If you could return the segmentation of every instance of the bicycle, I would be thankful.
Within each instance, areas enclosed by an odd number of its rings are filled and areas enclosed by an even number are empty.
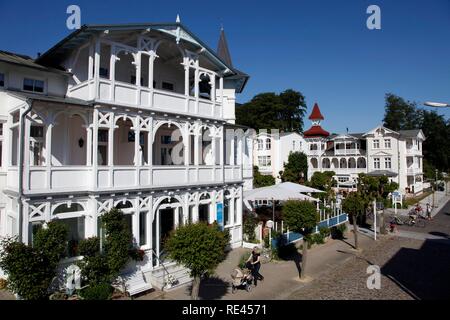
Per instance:
[[[424,228],[426,225],[425,221],[424,220],[421,215],[417,215],[417,218],[408,217],[410,218],[404,221],[405,222],[404,224],[408,226],[412,226]]]

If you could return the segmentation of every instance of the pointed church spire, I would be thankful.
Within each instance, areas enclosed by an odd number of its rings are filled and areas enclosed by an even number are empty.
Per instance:
[[[224,30],[223,25],[221,25],[220,37],[219,39],[217,51],[218,56],[227,64],[232,67],[232,62],[231,57],[228,46]]]

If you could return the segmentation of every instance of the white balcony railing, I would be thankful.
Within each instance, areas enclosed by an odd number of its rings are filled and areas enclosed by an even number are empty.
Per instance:
[[[416,155],[421,154],[421,150],[417,149],[419,148],[414,148],[413,147],[409,148],[406,148],[406,154],[411,155]]]
[[[336,155],[361,155],[365,153],[359,149],[336,149],[334,153]]]
[[[180,186],[202,184],[210,184],[241,181],[243,178],[241,166],[237,165],[213,166],[201,165],[199,166],[144,166],[140,167],[132,166],[99,166],[97,170],[89,166],[56,166],[48,168],[43,166],[33,166],[24,172],[24,192],[37,193],[50,193],[55,192],[80,191],[113,190]],[[18,181],[17,168],[11,166],[6,173],[7,187],[14,190],[18,188]]]
[[[422,174],[422,170],[421,168],[413,167],[411,168],[407,168],[407,174],[410,175]]]
[[[149,88],[118,81],[113,81],[101,78],[97,84],[92,80],[85,81],[69,89],[68,96],[85,100],[90,100],[93,95],[98,102],[110,103],[128,106],[132,106],[144,109],[159,110],[174,113],[182,113],[215,118],[223,118],[223,112],[221,102],[218,98],[214,101],[202,98],[197,99],[194,97],[170,91]]]

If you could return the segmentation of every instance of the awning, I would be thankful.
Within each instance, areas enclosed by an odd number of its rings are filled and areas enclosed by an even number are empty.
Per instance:
[[[387,170],[375,170],[368,173],[366,174],[369,176],[379,177],[383,176],[388,177],[393,177],[397,176],[397,173]]]
[[[250,201],[261,200],[277,200],[282,201],[294,199],[297,200],[320,201],[319,200],[309,196],[301,193],[302,192],[306,193],[317,192],[325,192],[320,190],[289,182],[286,182],[271,186],[253,189],[253,190],[244,191],[244,200]]]

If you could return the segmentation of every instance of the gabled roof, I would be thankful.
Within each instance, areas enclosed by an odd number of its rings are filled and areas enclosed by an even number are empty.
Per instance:
[[[73,32],[59,42],[38,58],[37,57],[36,62],[45,66],[59,67],[67,55],[74,49],[88,41],[92,36],[100,34],[106,31],[122,31],[127,30],[132,31],[157,30],[163,33],[178,39],[182,41],[186,41],[197,46],[200,49],[204,49],[204,55],[208,57],[212,62],[225,71],[229,70],[228,74],[225,75],[226,79],[239,80],[236,91],[241,93],[249,77],[247,74],[235,69],[187,28],[179,22],[174,23],[141,23],[84,25],[79,29]]]
[[[424,140],[425,140],[425,136],[422,130],[420,129],[414,129],[410,130],[400,130],[398,131],[402,137],[411,138],[416,138],[418,137]]]
[[[11,52],[0,50],[0,61],[17,65],[31,68],[43,71],[52,72],[63,73],[67,73],[61,70],[47,67],[35,62],[35,60],[29,56]]]
[[[389,133],[391,133],[395,135],[400,135],[399,133],[395,131],[385,127],[381,125],[378,126],[369,131],[364,134],[363,133],[363,137],[374,133],[379,129],[382,129],[388,132]]]
[[[309,117],[310,120],[324,120],[324,118],[320,111],[320,109],[317,103],[315,103],[311,114]]]

